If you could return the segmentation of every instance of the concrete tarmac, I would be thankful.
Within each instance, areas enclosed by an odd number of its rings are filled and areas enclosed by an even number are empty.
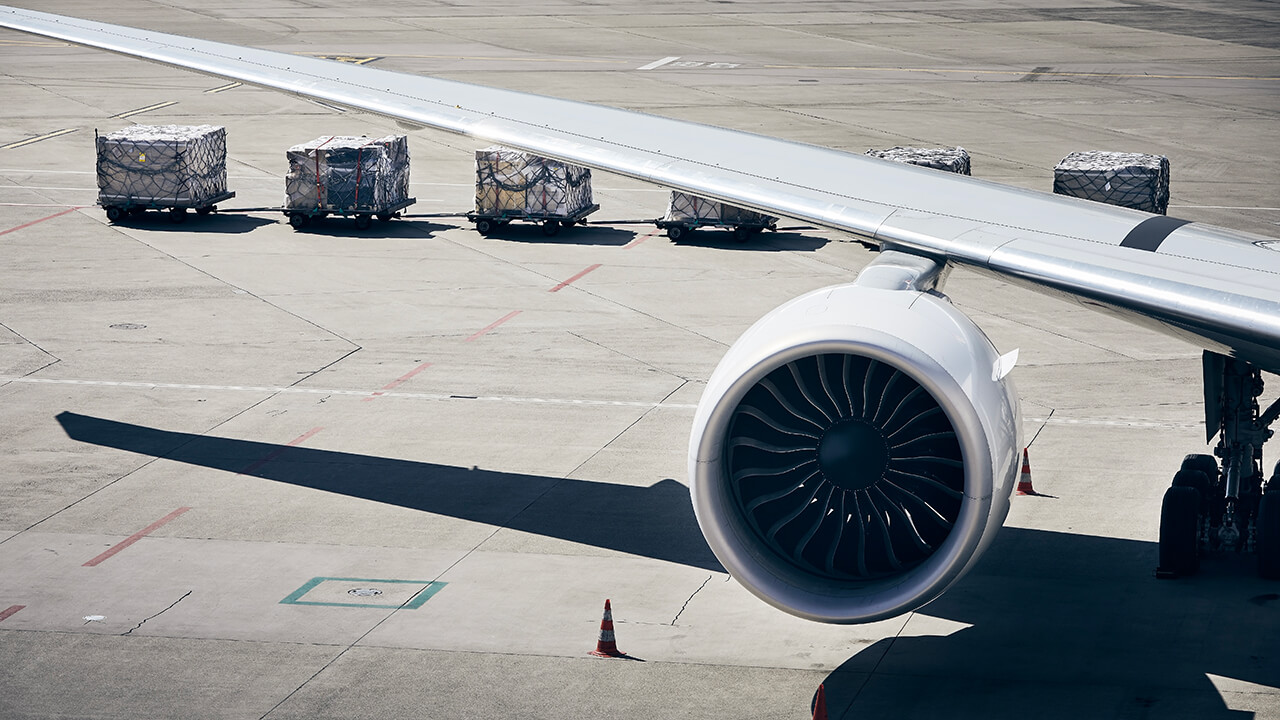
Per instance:
[[[0,718],[220,718],[483,717],[808,718],[812,694],[824,683],[831,718],[1280,718],[1280,585],[1257,579],[1249,557],[1209,557],[1197,578],[1154,579],[1160,498],[1184,453],[1205,451],[1198,349],[991,279],[957,270],[945,290],[1005,350],[1022,349],[1017,370],[1037,497],[1015,497],[1007,526],[975,572],[922,611],[866,626],[827,626],[796,619],[758,602],[723,572],[697,531],[687,493],[687,435],[704,382],[730,343],[763,313],[804,291],[849,280],[875,255],[848,237],[791,223],[742,245],[711,230],[676,245],[642,222],[589,226],[546,238],[532,225],[483,238],[459,215],[472,207],[475,141],[426,131],[410,132],[416,215],[361,231],[340,218],[298,233],[268,208],[282,202],[286,147],[322,135],[403,133],[394,122],[17,33],[0,32]],[[862,152],[897,145],[966,147],[976,176],[1047,191],[1055,164],[1070,151],[1099,149],[1166,154],[1172,163],[1172,216],[1280,236],[1280,11],[1265,2],[814,2],[375,2],[213,1],[182,7],[150,0],[97,4],[44,0],[30,7],[129,25],[603,103]],[[215,215],[175,225],[157,214],[112,226],[96,206],[93,135],[133,123],[226,125],[232,199]],[[597,174],[599,221],[659,217],[665,190]],[[606,597],[611,598],[618,645],[636,661],[591,658]]]

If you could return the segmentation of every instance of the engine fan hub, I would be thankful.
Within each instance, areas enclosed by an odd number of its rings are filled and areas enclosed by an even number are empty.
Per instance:
[[[817,452],[819,466],[826,480],[846,491],[857,491],[872,487],[883,478],[888,466],[890,454],[888,443],[881,430],[872,424],[860,419],[843,419],[832,425],[823,435],[818,445]]]

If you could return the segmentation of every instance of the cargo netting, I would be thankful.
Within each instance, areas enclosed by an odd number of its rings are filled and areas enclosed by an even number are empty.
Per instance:
[[[719,224],[752,227],[767,227],[776,222],[776,218],[750,210],[676,191],[671,191],[664,222],[687,222],[693,224]]]
[[[286,209],[348,212],[359,211],[374,213],[387,211],[409,202],[409,156],[407,135],[392,135],[375,139],[347,136],[326,136],[288,148],[289,171],[286,180]]]
[[[963,147],[947,148],[922,148],[897,146],[884,150],[869,149],[866,155],[897,162],[931,168],[964,175],[971,175],[971,163],[969,154]]]
[[[188,126],[172,125],[155,126],[137,125],[96,137],[96,165],[100,204],[104,206],[142,204],[182,207],[202,207],[227,192],[225,128],[211,125]]]
[[[1166,214],[1169,200],[1170,166],[1167,156],[1101,151],[1070,152],[1054,169],[1054,193],[1160,214]]]
[[[493,217],[512,216],[530,216],[552,218],[571,218],[592,208],[593,202],[590,169],[499,146],[476,150],[476,188],[475,211],[477,215]]]

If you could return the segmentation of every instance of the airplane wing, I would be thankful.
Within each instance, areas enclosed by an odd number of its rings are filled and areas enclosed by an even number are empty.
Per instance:
[[[886,246],[984,271],[1124,317],[1222,354],[1239,357],[1271,371],[1280,371],[1280,240],[933,171],[825,148],[613,108],[143,30],[0,6],[0,26],[316,99],[600,169],[774,215],[793,218],[861,236]]]

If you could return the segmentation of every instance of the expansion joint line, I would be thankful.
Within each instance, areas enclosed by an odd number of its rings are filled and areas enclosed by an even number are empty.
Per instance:
[[[142,620],[135,626],[122,634],[122,636],[129,636],[134,630],[138,630],[144,624],[148,621],[166,612],[171,609],[188,596],[192,594],[193,590],[189,590],[168,606],[159,612]]]
[[[707,586],[713,576],[709,574],[708,575],[701,585],[686,599],[680,610],[669,624],[674,627],[676,623],[694,597]]]
[[[1050,408],[1050,411],[1032,437],[1026,444],[1025,448],[1030,448],[1043,430],[1048,425],[1057,409],[1055,408]]]
[[[261,716],[259,720],[264,720],[313,680],[330,667],[365,638],[373,632],[411,602],[418,593],[414,593],[398,606],[393,609],[385,616],[338,653],[276,704],[269,710]]]

